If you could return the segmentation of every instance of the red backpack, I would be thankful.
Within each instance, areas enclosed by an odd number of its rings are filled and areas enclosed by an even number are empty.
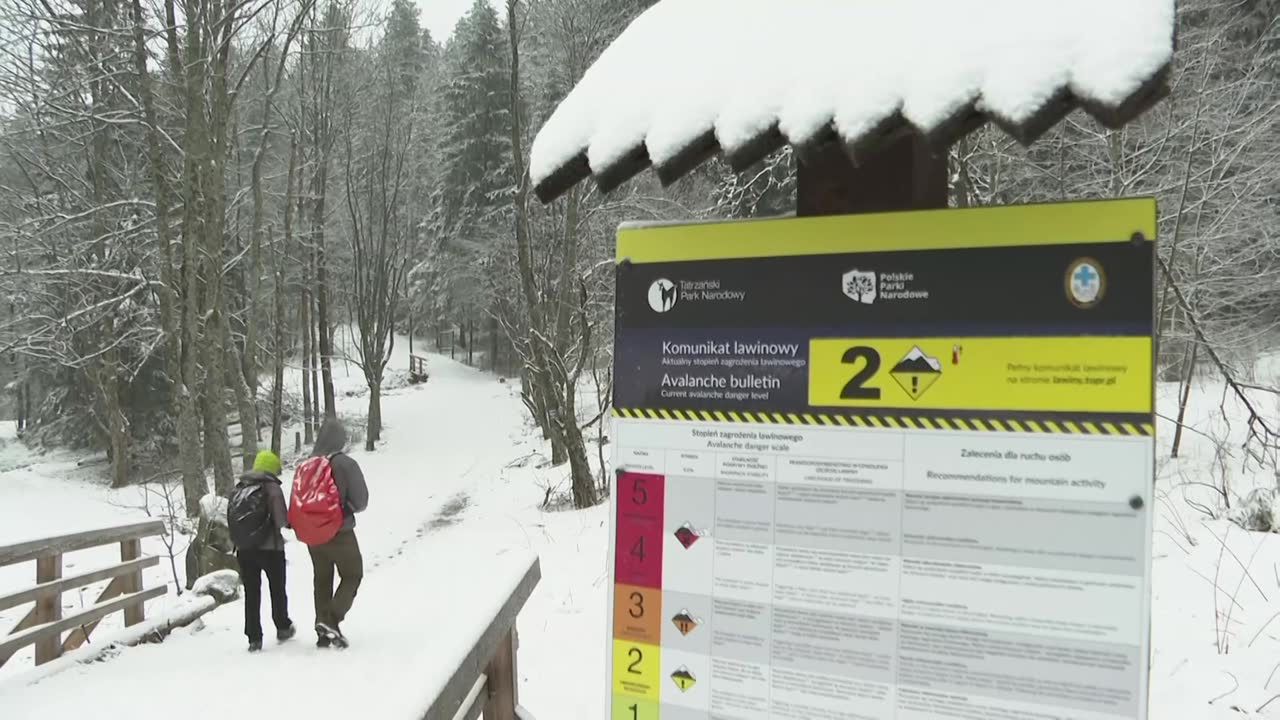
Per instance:
[[[308,459],[297,468],[292,486],[290,506],[288,514],[289,523],[300,541],[310,546],[322,545],[330,541],[340,530],[344,521],[344,516],[340,494],[335,481],[329,456],[317,456]]]

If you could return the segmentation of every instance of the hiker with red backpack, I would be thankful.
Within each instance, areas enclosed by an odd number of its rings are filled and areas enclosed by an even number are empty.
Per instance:
[[[286,589],[286,564],[282,529],[287,524],[287,513],[279,476],[282,470],[280,458],[269,450],[263,450],[256,456],[252,472],[247,473],[240,478],[228,501],[227,518],[231,539],[236,548],[241,577],[245,590],[245,634],[249,641],[249,652],[262,650],[263,632],[260,615],[262,583],[262,574],[266,575],[270,590],[272,618],[277,631],[277,640],[283,642],[295,636],[296,630],[289,616]]]
[[[363,560],[355,532],[355,514],[365,510],[368,503],[368,488],[358,463],[344,452],[348,438],[345,427],[335,418],[327,418],[319,431],[312,456],[297,468],[293,484],[288,518],[297,538],[308,546],[313,564],[317,643],[318,647],[346,648],[349,644],[340,627],[351,608],[363,575]],[[335,570],[340,579],[338,587],[334,589]]]

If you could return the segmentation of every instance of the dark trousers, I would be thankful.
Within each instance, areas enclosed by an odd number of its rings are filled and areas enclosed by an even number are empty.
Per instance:
[[[284,551],[264,550],[239,550],[237,554],[241,576],[245,591],[245,635],[252,641],[262,641],[263,635],[260,614],[262,590],[262,574],[267,576],[271,599],[272,619],[277,630],[284,630],[293,625],[288,615],[286,585],[286,563]]]
[[[314,586],[316,617],[316,623],[324,623],[336,628],[345,618],[352,606],[363,576],[363,559],[354,530],[340,531],[331,541],[323,545],[309,547],[314,569]],[[340,583],[334,591],[334,571],[340,576]]]

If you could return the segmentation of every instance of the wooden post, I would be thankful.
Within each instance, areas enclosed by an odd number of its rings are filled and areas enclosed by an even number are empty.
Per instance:
[[[501,642],[485,670],[487,678],[487,698],[483,712],[483,720],[517,720],[515,713],[517,701],[516,650],[516,631],[513,626],[505,639]]]
[[[122,563],[138,559],[141,555],[141,539],[134,538],[120,542],[121,556]],[[139,593],[142,589],[142,574],[140,568],[122,577],[122,594]],[[125,608],[124,613],[126,626],[131,626],[141,623],[145,620],[145,610],[143,604],[139,604]]]
[[[61,593],[38,600],[35,607],[35,625],[41,625],[58,621],[62,618]],[[58,553],[38,558],[36,562],[36,583],[40,584],[55,581],[62,577],[62,555]],[[55,633],[50,636],[37,642],[35,646],[35,664],[39,665],[49,662],[61,656],[62,652],[61,633]]]
[[[934,152],[918,134],[907,133],[877,152],[860,159],[856,167],[839,141],[831,141],[800,154],[797,169],[797,216],[815,216],[946,208],[948,196],[948,157],[946,151]]]

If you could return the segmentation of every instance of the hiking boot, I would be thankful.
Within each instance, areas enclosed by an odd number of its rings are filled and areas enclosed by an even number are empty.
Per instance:
[[[261,651],[262,647],[262,640],[250,640],[248,650],[251,653],[255,653]]]
[[[324,624],[317,622],[314,627],[314,630],[317,636],[316,644],[317,648],[328,648],[332,646],[332,639]]]
[[[296,634],[296,628],[292,623],[288,627],[277,632],[277,640],[281,643],[293,638]]]
[[[325,623],[317,623],[316,627],[318,634],[328,639],[331,645],[340,649],[344,649],[349,646],[348,642],[336,624],[332,625]]]

